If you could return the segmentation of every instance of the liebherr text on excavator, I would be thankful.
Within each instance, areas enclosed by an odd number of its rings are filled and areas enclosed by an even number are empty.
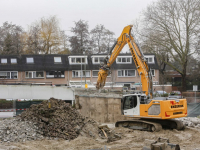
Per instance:
[[[121,121],[117,121],[115,125],[116,127],[120,126],[135,129],[151,131],[158,131],[165,127],[175,129],[181,129],[185,126],[179,121],[172,118],[187,117],[187,103],[186,99],[171,99],[162,97],[156,98],[151,97],[153,92],[151,71],[142,52],[131,34],[132,24],[124,28],[120,36],[112,47],[108,56],[104,59],[104,63],[100,65],[96,87],[98,90],[104,87],[107,77],[110,72],[110,68],[113,63],[116,59],[120,52],[127,43],[131,53],[139,75],[140,75],[142,87],[142,92],[139,93],[123,95],[121,102],[121,109],[123,115],[127,116],[132,119]]]

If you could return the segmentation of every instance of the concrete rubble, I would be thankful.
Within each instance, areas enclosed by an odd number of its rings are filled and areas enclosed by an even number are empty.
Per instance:
[[[105,138],[105,132],[108,136],[107,141],[114,141],[120,139],[120,136],[117,135],[109,129],[101,130],[98,123],[92,119],[83,116],[74,108],[69,104],[63,101],[52,98],[48,101],[44,101],[41,103],[36,105],[32,105],[32,106],[17,117],[13,119],[6,119],[0,120],[1,127],[0,128],[0,142],[23,142],[32,140],[51,139],[59,139],[72,140],[76,138],[80,135],[81,136],[88,137],[96,139],[97,138]]]
[[[176,118],[176,120],[181,120],[185,126],[197,128],[200,128],[200,118],[196,117],[184,117],[182,118]]]
[[[44,137],[41,133],[41,131],[38,131],[38,128],[33,122],[29,121],[20,121],[20,119],[2,119],[4,120],[0,120],[0,142],[21,142],[33,140],[39,140],[44,139]]]

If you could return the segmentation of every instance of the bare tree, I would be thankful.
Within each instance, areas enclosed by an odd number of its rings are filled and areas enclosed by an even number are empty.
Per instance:
[[[60,35],[61,33],[61,48],[59,52],[57,53],[60,54],[70,54],[70,50],[69,50],[68,46],[67,42],[68,44],[68,38],[66,34],[65,35],[65,31],[61,31]]]
[[[42,18],[39,23],[40,27],[40,37],[43,41],[43,45],[42,50],[45,54],[57,53],[55,52],[59,51],[60,39],[61,41],[60,33],[60,29],[58,23],[59,23],[57,18],[54,16],[52,16],[48,18]]]
[[[23,30],[21,26],[18,26],[11,23],[6,22],[2,24],[4,25],[0,27],[0,50],[1,54],[20,54],[24,51],[22,51],[23,47],[22,49],[24,43],[22,43],[21,38],[22,33],[23,35]]]
[[[105,28],[104,25],[100,25],[102,24],[98,25],[93,29],[92,29],[90,33],[93,41],[94,46],[93,44],[93,46],[95,51],[97,51],[97,53],[106,52],[107,52],[110,47],[111,43],[115,40],[114,39],[113,37],[114,33]]]
[[[83,20],[79,20],[78,22],[75,22],[75,27],[73,27],[71,28],[71,32],[75,33],[74,34],[74,36],[71,36],[69,39],[72,54],[83,54],[83,51],[86,51],[87,54],[89,50],[88,48],[90,45],[89,28],[88,22]]]
[[[60,52],[61,51],[62,43],[62,33],[59,27],[59,22],[56,16],[51,16],[47,18],[42,18],[38,21],[37,21],[30,26],[27,34],[28,34],[27,38],[26,43],[25,53],[37,54],[40,52],[47,54],[56,53]]]
[[[199,33],[200,29],[200,0],[158,0],[157,2],[147,7],[146,11],[144,11],[143,15],[142,23],[140,27],[140,34],[143,39],[143,44],[147,46],[151,52],[155,52],[156,54],[163,53],[167,54],[169,61],[160,57],[158,58],[163,60],[164,64],[165,63],[181,74],[182,78],[182,90],[184,91],[186,88],[186,69],[189,57],[197,52],[196,46]],[[173,65],[174,61],[178,66]]]
[[[40,28],[38,23],[36,23],[32,24],[29,28],[28,33],[27,31],[26,46],[24,50],[24,53],[31,54],[40,54],[38,53],[42,50],[42,46],[43,42],[41,38],[40,37]]]
[[[105,48],[105,41],[104,43],[105,39],[105,30],[106,30],[104,26],[105,25],[100,25],[102,24],[99,25],[98,24],[95,28],[91,30],[90,34],[91,34],[94,45],[94,50],[98,52],[98,53],[103,52],[105,52],[106,48],[105,50],[106,46]]]
[[[117,40],[114,38],[115,33],[114,35],[114,32],[110,31],[111,30],[106,29],[105,34],[105,41],[107,48],[107,50],[111,49],[109,48],[115,43],[113,42]]]

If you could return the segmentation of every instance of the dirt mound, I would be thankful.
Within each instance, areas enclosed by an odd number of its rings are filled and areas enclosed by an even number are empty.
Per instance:
[[[95,138],[97,137],[100,130],[99,131],[98,125],[94,120],[87,118],[83,116],[75,109],[69,104],[64,102],[64,101],[52,98],[48,101],[43,101],[42,103],[35,105],[33,105],[19,116],[20,117],[22,121],[27,121],[26,120],[34,122],[38,127],[42,134],[47,137],[62,138],[67,140],[71,140],[76,138],[80,135],[87,136]],[[50,109],[49,107],[49,101],[51,105]]]

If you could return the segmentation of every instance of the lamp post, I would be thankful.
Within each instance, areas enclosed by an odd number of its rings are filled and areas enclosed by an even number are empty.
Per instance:
[[[82,70],[82,57],[81,60],[81,89],[82,87],[82,73],[83,75]]]
[[[88,85],[86,83],[86,58],[85,51],[83,51],[84,57],[85,66],[84,64],[85,77],[85,88],[88,88]]]

